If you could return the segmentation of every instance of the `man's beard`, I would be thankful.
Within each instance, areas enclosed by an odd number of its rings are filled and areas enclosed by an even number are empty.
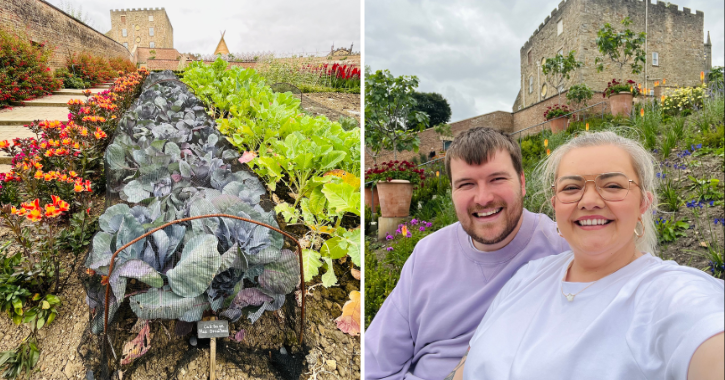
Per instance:
[[[461,222],[461,224],[464,230],[472,239],[481,244],[488,245],[496,244],[507,238],[516,228],[523,212],[523,199],[518,192],[517,201],[513,204],[509,205],[504,202],[503,203],[499,203],[493,207],[489,206],[483,207],[478,207],[468,210],[468,214],[467,216],[471,222],[468,226]],[[476,223],[470,219],[475,218],[471,215],[477,209],[481,210],[482,209],[500,208],[504,207],[500,212],[505,214],[501,216],[506,218],[506,225],[500,234],[490,239],[487,239],[477,234],[474,228],[472,228]]]

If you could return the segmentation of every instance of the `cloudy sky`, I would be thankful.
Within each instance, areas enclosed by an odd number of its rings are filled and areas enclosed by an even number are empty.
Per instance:
[[[174,30],[174,47],[181,52],[212,54],[220,39],[222,30],[226,30],[225,41],[231,53],[273,52],[283,54],[288,53],[328,53],[332,45],[349,48],[354,43],[353,51],[360,51],[361,41],[361,0],[315,0],[295,1],[273,0],[260,1],[250,0],[157,0],[44,0],[62,9],[61,3],[69,4],[77,9],[81,9],[96,29],[104,33],[111,29],[110,9],[149,8],[165,8]]]
[[[420,81],[418,91],[442,93],[452,107],[452,122],[498,110],[511,111],[520,86],[520,48],[557,5],[559,0],[365,0],[365,63],[374,70],[389,69],[393,75],[417,75]],[[723,66],[725,41],[723,36],[725,7],[721,1],[707,0],[674,0],[675,5],[705,12],[705,31],[710,31],[713,48],[713,66]]]

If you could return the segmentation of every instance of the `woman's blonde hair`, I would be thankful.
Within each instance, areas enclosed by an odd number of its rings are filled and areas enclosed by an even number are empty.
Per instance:
[[[657,244],[657,235],[654,220],[654,214],[658,205],[657,192],[658,182],[655,177],[654,157],[638,142],[609,131],[603,132],[586,132],[581,134],[555,149],[539,168],[539,177],[544,190],[553,196],[550,189],[555,180],[562,157],[573,149],[606,145],[612,145],[624,150],[629,154],[633,166],[638,178],[638,183],[641,190],[642,197],[641,201],[648,202],[647,193],[651,194],[652,198],[648,208],[642,216],[642,222],[645,232],[636,240],[636,246],[640,251],[656,254]]]

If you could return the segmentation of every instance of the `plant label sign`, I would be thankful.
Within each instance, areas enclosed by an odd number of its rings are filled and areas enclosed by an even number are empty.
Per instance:
[[[198,321],[197,324],[198,338],[220,338],[229,336],[229,326],[227,320],[216,320],[212,321]]]

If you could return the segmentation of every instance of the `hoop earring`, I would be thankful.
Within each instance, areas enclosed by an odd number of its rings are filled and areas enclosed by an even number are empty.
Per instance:
[[[559,236],[562,237],[563,237],[563,236],[560,231],[558,227],[558,224],[556,227],[556,231]]]
[[[640,233],[637,232],[637,225],[635,225],[634,232],[637,238],[641,238],[644,234],[645,230],[645,226],[641,220],[638,220],[637,223],[639,223],[642,227],[642,232]]]

